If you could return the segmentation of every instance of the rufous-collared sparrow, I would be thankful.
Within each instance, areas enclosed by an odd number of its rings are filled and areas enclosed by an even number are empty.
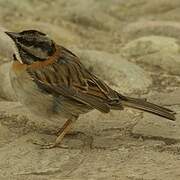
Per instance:
[[[55,142],[47,147],[48,148],[54,147],[61,143],[65,135],[71,128],[73,123],[76,121],[80,114],[86,113],[94,109],[96,109],[104,113],[108,113],[111,109],[122,110],[126,107],[131,107],[152,113],[166,118],[171,120],[175,120],[175,114],[172,110],[147,102],[146,100],[128,97],[122,95],[112,89],[98,77],[88,71],[84,66],[77,56],[67,49],[57,44],[44,33],[34,30],[27,30],[19,33],[13,32],[5,32],[14,42],[17,48],[17,52],[13,56],[13,62],[10,75],[13,88],[20,102],[28,108],[34,113],[46,117],[56,116],[57,117],[63,117],[68,119],[64,124]]]

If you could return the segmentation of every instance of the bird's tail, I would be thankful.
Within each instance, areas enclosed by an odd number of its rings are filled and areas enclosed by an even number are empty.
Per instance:
[[[127,98],[123,98],[122,102],[121,100],[122,106],[129,107],[145,111],[161,116],[174,121],[175,119],[175,114],[176,114],[175,112],[171,110],[154,104],[146,101],[145,99],[141,99],[126,97]]]

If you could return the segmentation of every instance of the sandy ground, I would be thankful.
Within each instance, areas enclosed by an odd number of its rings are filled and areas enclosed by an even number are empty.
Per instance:
[[[0,74],[0,180],[54,180],[65,179],[82,180],[86,179],[91,180],[175,180],[180,179],[180,95],[180,22],[180,0],[158,0],[101,0],[50,0],[0,0]],[[175,123],[153,115],[129,109],[122,111],[113,111],[108,114],[102,114],[98,111],[94,111],[80,117],[74,128],[75,135],[68,135],[64,140],[64,144],[68,145],[70,149],[62,149],[58,148],[47,150],[41,149],[32,142],[48,143],[56,139],[55,132],[62,126],[56,121],[48,121],[30,114],[22,105],[17,102],[9,80],[9,70],[11,57],[13,52],[10,42],[2,32],[3,27],[16,32],[26,29],[37,29],[46,33],[62,45],[76,53],[87,67],[115,89],[124,94],[139,97],[146,97],[150,101],[172,109],[177,112],[177,119]]]

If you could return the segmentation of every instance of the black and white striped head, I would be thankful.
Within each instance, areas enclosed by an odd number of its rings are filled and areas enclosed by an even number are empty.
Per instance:
[[[22,63],[27,64],[31,64],[34,62],[39,61],[43,61],[45,60],[55,52],[55,46],[53,41],[45,34],[41,32],[34,30],[27,30],[19,33],[13,32],[6,32],[7,35],[14,41],[16,46],[18,50],[18,53],[20,57],[20,59],[18,58],[16,54],[14,54],[14,58],[15,60],[19,60]]]

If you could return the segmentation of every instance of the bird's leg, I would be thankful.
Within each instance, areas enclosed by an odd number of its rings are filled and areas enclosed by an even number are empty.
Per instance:
[[[42,149],[49,149],[57,147],[63,148],[67,148],[68,147],[62,146],[60,145],[65,135],[69,132],[72,127],[72,125],[74,121],[74,119],[68,119],[64,124],[60,131],[59,130],[59,134],[54,143],[49,144],[45,145],[41,145],[42,147]]]
[[[61,143],[65,135],[69,132],[72,127],[73,121],[70,119],[66,121],[58,135],[58,136],[55,141],[54,146],[56,146]]]

